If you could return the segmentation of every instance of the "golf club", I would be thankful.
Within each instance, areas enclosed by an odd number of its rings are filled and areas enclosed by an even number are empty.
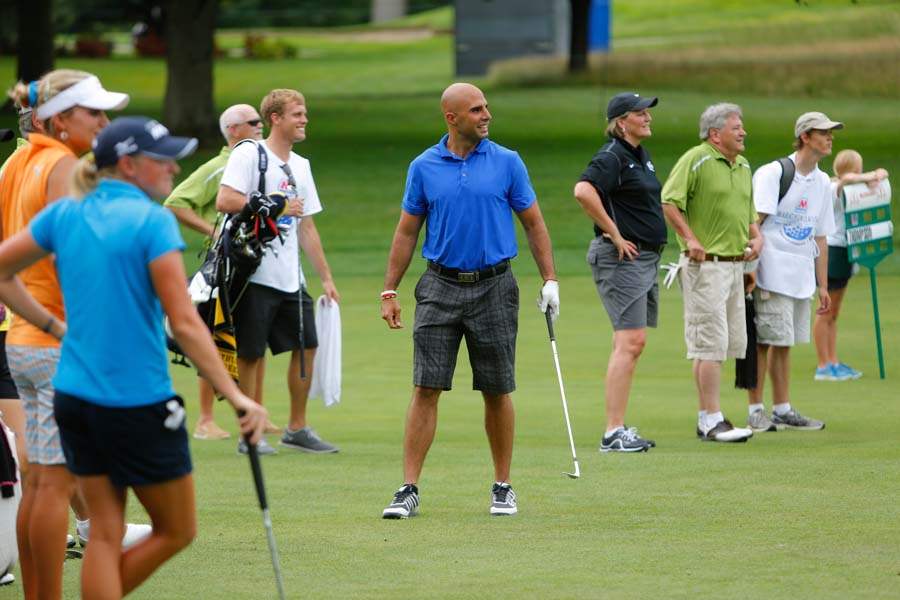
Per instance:
[[[559,385],[563,409],[570,447],[574,465],[574,473],[564,472],[565,475],[573,479],[580,478],[580,470],[575,448],[574,440],[571,426],[567,403],[560,366],[552,318],[552,309],[548,306],[545,314],[555,367]]]
[[[245,436],[256,491],[262,512],[263,522],[266,532],[268,545],[275,575],[279,599],[285,600],[284,586],[279,557],[268,507],[263,476],[256,444],[250,444],[248,436]]]

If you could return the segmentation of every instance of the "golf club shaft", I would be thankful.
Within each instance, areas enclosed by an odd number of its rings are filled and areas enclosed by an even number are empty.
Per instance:
[[[285,600],[285,593],[279,557],[270,516],[268,508],[264,508],[262,512],[264,525],[266,530],[267,540],[276,581],[276,585],[280,600]]]
[[[297,218],[297,227],[296,231],[298,248],[298,277],[299,283],[298,296],[299,320],[298,324],[300,351],[300,379],[303,380],[306,378],[305,344],[304,322],[303,299],[303,288],[302,265],[301,259],[299,254],[300,244],[300,231],[301,217]]]
[[[551,345],[561,398],[570,447],[577,472],[579,471],[578,466],[574,440],[563,382],[559,360],[557,346],[553,326],[551,310],[548,308],[545,314]]]
[[[261,466],[257,446],[249,442],[249,438],[245,436],[248,449],[248,454],[259,504],[262,511],[262,516],[275,577],[280,600],[284,600],[285,596],[279,556],[277,548],[270,516]]]

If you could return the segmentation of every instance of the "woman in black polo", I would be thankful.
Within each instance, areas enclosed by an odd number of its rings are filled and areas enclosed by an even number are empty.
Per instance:
[[[608,104],[606,133],[609,139],[594,156],[575,187],[575,197],[594,224],[594,235],[587,256],[600,297],[611,321],[614,331],[612,352],[609,359],[605,385],[606,427],[600,446],[601,451],[641,452],[655,446],[655,442],[639,437],[636,428],[625,427],[624,418],[635,366],[645,344],[647,327],[657,327],[658,291],[657,274],[661,252],[668,236],[661,206],[661,187],[648,153],[640,143],[651,135],[649,109],[657,104],[657,98],[644,98],[635,93],[622,93],[613,97]]]

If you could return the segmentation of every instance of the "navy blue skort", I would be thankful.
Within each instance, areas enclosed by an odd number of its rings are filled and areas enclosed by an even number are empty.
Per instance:
[[[177,396],[153,404],[135,407],[109,407],[95,404],[57,390],[54,399],[54,412],[68,469],[76,476],[106,475],[117,487],[125,487],[157,484],[176,479],[192,472],[192,466],[185,423],[186,417],[183,400]]]

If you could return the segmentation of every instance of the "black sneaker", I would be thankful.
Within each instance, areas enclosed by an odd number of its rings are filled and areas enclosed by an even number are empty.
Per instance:
[[[492,487],[491,494],[491,501],[490,514],[493,516],[513,515],[517,513],[516,495],[509,483],[501,483],[495,482]]]
[[[418,487],[414,484],[403,484],[395,494],[392,501],[387,508],[385,508],[382,515],[384,519],[403,519],[415,516],[418,512],[419,499],[418,494]]]
[[[612,435],[602,437],[600,448],[600,452],[646,452],[650,447],[646,440],[639,437],[634,428],[627,429],[620,427],[614,431]]]

